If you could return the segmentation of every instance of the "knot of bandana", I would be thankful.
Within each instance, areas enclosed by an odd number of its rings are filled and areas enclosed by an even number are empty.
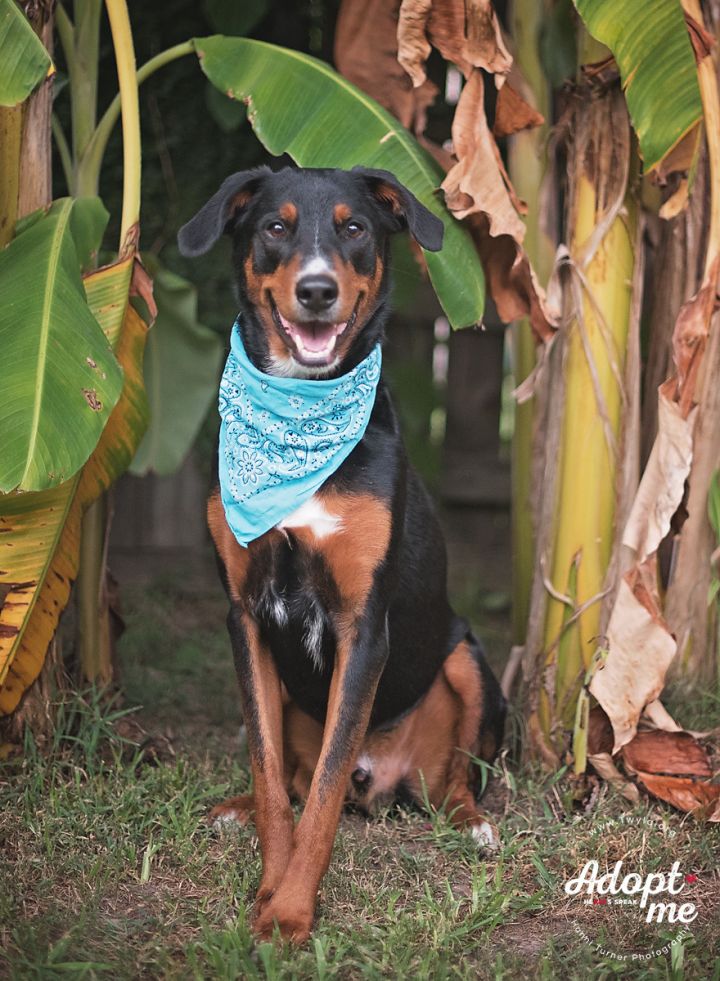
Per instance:
[[[374,405],[381,368],[381,349],[379,343],[363,361],[345,375],[330,380],[309,380],[268,375],[258,370],[248,359],[237,322],[231,334],[231,348],[222,377],[219,395],[220,430],[219,451],[219,476],[221,497],[228,524],[243,547],[282,521],[313,495],[337,469],[363,437]]]

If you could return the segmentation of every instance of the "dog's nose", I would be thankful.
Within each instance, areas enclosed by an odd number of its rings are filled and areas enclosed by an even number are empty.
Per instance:
[[[328,275],[307,275],[298,280],[296,287],[296,296],[301,305],[313,312],[318,313],[327,309],[334,303],[338,296],[338,287],[336,281]]]

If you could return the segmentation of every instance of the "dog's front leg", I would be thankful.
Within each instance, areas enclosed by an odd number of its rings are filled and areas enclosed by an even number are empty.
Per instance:
[[[254,786],[255,821],[262,855],[262,876],[256,899],[256,913],[261,913],[263,905],[270,898],[282,879],[288,864],[292,845],[294,824],[293,815],[285,785],[283,770],[282,697],[280,680],[271,652],[261,639],[257,623],[235,602],[227,619],[240,686],[244,721],[246,726]]]
[[[334,839],[350,776],[366,732],[377,685],[387,657],[387,638],[384,613],[376,612],[371,619],[367,611],[356,623],[342,631],[339,638],[320,755],[302,817],[295,831],[291,856],[284,878],[256,921],[255,930],[262,937],[270,937],[276,922],[285,938],[301,943],[310,935],[319,884],[329,865]]]

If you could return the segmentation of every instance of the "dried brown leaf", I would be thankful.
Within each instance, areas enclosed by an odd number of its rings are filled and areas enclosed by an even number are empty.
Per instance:
[[[149,312],[150,320],[149,326],[152,326],[157,316],[157,307],[154,296],[153,280],[137,254],[136,254],[133,265],[132,275],[129,293],[130,296],[136,296],[142,299],[145,303]]]
[[[385,0],[368,0],[362,3],[357,0],[342,0],[336,27],[334,47],[335,64],[342,74],[392,113],[406,128],[411,129],[419,136],[425,129],[427,109],[435,99],[439,89],[427,79],[415,89],[408,74],[398,62],[397,31],[399,2],[389,3]]]
[[[671,732],[660,730],[638,732],[632,740],[622,748],[622,759],[631,772],[644,771],[651,774],[660,775],[704,777],[708,778],[712,776],[712,770],[707,752],[688,732]]]
[[[489,232],[491,236],[509,235],[518,243],[522,243],[525,233],[525,227],[513,202],[514,192],[501,164],[496,144],[488,126],[484,106],[484,86],[481,72],[474,70],[463,90],[456,111],[452,127],[453,146],[458,162],[449,172],[442,185],[448,207],[459,220],[473,214],[483,213],[489,218]]]
[[[590,690],[610,718],[615,738],[614,753],[628,743],[635,734],[638,720],[645,705],[657,698],[663,688],[666,671],[675,653],[676,643],[659,614],[654,595],[653,577],[654,563],[651,558],[648,565],[632,570],[621,581],[607,630],[609,654],[607,660],[595,673],[590,684]]]
[[[468,78],[474,67],[502,77],[510,71],[512,59],[505,45],[498,20],[490,0],[426,0],[402,0],[398,24],[398,59],[411,77],[416,87],[425,82],[425,63],[430,52],[430,43],[439,50],[445,59],[454,63]]]
[[[698,292],[681,307],[675,326],[672,339],[673,355],[677,376],[674,399],[678,403],[682,417],[686,418],[694,405],[695,385],[697,374],[705,349],[709,332],[710,320],[717,304],[716,288],[718,264],[720,260],[716,259],[712,271]]]
[[[403,0],[400,9],[397,29],[398,61],[409,75],[415,88],[421,86],[426,81],[425,63],[431,52],[431,47],[426,34],[428,20],[433,0]]]
[[[595,755],[599,753],[612,753],[613,737],[612,727],[605,711],[599,706],[594,706],[590,711],[588,725],[587,749],[588,755]]]
[[[639,802],[640,796],[637,786],[623,776],[616,766],[610,754],[606,752],[588,754],[588,761],[593,767],[599,776],[616,787],[619,792],[628,800],[634,804]]]
[[[663,800],[682,811],[694,814],[699,819],[714,822],[720,821],[720,785],[685,777],[664,776],[640,771],[634,774],[647,791],[656,798]]]
[[[714,37],[696,20],[686,11],[684,11],[686,24],[695,56],[696,62],[700,63],[703,59],[711,54],[716,42]]]
[[[560,311],[549,301],[539,283],[526,254],[517,241],[511,235],[490,236],[488,215],[473,215],[469,220],[475,241],[482,260],[489,291],[497,308],[500,319],[506,323],[527,316],[539,342],[548,342],[555,334],[555,329],[559,321]]]
[[[499,138],[542,125],[545,121],[543,116],[535,109],[514,89],[510,83],[506,83],[500,90],[497,101],[493,132],[494,137]]]
[[[693,410],[687,418],[682,417],[679,406],[671,398],[676,382],[671,380],[661,385],[658,394],[658,433],[642,478],[623,536],[623,544],[634,551],[638,562],[642,563],[655,552],[670,530],[671,521],[683,498],[685,483],[690,470],[693,448],[693,431],[696,414]]]

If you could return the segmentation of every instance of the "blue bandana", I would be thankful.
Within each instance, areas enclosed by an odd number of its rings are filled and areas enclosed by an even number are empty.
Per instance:
[[[227,521],[239,543],[246,546],[292,513],[315,493],[337,469],[363,437],[374,405],[381,367],[381,349],[379,343],[364,360],[348,373],[336,379],[312,380],[273,376],[259,371],[247,357],[237,322],[231,334],[231,349],[222,377],[219,396],[219,411],[221,418],[219,450],[219,474],[221,497]]]

